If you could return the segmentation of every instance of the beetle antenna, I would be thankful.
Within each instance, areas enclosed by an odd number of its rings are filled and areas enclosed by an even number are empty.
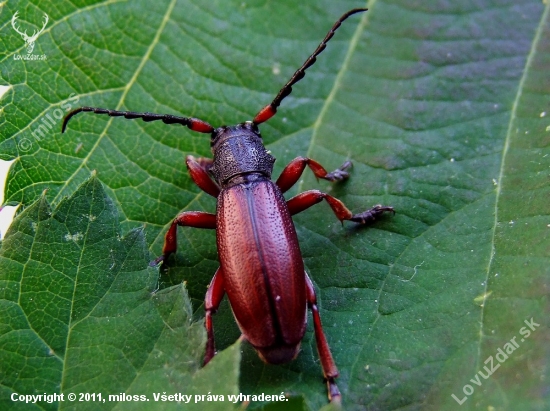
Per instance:
[[[333,36],[335,32],[347,18],[356,13],[367,11],[369,9],[363,8],[357,8],[349,11],[340,17],[332,27],[314,52],[294,74],[279,92],[273,101],[262,109],[255,117],[253,121],[256,125],[266,121],[276,114],[277,108],[281,103],[283,99],[287,97],[292,91],[292,86],[299,81],[305,76],[305,71],[316,62],[316,57],[325,49],[328,42]]]
[[[121,111],[92,107],[80,107],[68,113],[65,117],[62,126],[62,133],[64,133],[68,122],[72,117],[81,112],[92,112],[96,114],[106,114],[112,117],[123,117],[127,119],[141,119],[146,122],[161,120],[166,124],[179,124],[187,127],[193,131],[204,133],[211,133],[214,129],[210,124],[200,119],[183,117],[165,114],[158,114],[146,112],[144,113],[140,113],[128,111]]]

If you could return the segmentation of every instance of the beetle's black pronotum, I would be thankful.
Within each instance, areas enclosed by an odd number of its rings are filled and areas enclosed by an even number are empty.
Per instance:
[[[325,199],[340,221],[348,220],[362,224],[369,224],[385,212],[394,212],[393,208],[379,205],[354,215],[341,201],[326,193],[316,190],[306,191],[286,201],[282,195],[298,181],[307,165],[315,176],[333,182],[346,179],[351,162],[346,162],[339,168],[329,173],[317,162],[309,158],[297,157],[283,171],[275,183],[271,181],[274,158],[264,147],[258,125],[274,116],[283,99],[291,93],[293,85],[304,77],[306,69],[311,66],[344,20],[367,9],[353,9],[342,16],[333,26],[315,51],[294,74],[271,103],[259,111],[253,120],[233,126],[221,126],[216,129],[203,120],[164,114],[128,112],[91,107],[81,107],[69,113],[63,122],[62,131],[73,116],[81,112],[91,112],[147,121],[160,120],[167,124],[180,124],[194,131],[211,134],[212,159],[187,157],[186,163],[192,178],[199,188],[217,199],[216,214],[201,212],[183,212],[174,219],[166,234],[162,255],[153,261],[152,266],[166,261],[176,248],[178,226],[215,229],[220,265],[211,282],[205,297],[207,341],[204,363],[208,363],[215,354],[212,314],[216,311],[226,292],[236,319],[244,337],[253,346],[264,361],[271,364],[285,363],[296,357],[305,331],[307,306],[312,310],[316,341],[330,401],[339,401],[341,396],[335,381],[338,372],[323,331],[313,284],[305,271],[293,222],[290,217]]]

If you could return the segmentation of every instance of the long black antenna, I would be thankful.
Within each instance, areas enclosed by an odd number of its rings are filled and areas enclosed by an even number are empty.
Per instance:
[[[214,129],[210,124],[200,119],[183,117],[165,114],[158,114],[146,112],[142,113],[127,111],[121,111],[92,107],[80,107],[68,113],[65,117],[62,126],[62,134],[65,131],[68,121],[75,115],[81,112],[92,112],[96,114],[106,114],[112,117],[123,117],[127,119],[141,119],[146,122],[156,121],[158,120],[162,121],[166,124],[179,124],[185,126],[194,131],[204,133],[211,133]]]
[[[253,121],[256,125],[262,123],[268,120],[276,114],[277,110],[283,99],[287,97],[292,91],[292,86],[299,81],[305,76],[305,71],[316,62],[316,57],[325,49],[328,42],[333,36],[335,32],[348,17],[357,13],[367,11],[367,8],[357,8],[349,11],[340,17],[332,27],[312,55],[310,55],[303,65],[299,68],[279,92],[273,101],[262,109],[255,117]]]

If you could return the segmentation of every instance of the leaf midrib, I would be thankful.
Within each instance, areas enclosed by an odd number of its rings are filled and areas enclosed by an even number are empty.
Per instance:
[[[491,240],[491,254],[487,266],[485,281],[484,295],[487,296],[488,290],[489,277],[495,258],[496,253],[495,244],[496,235],[499,219],[498,213],[499,209],[499,203],[505,171],[506,157],[509,150],[513,127],[517,116],[517,110],[522,94],[527,76],[540,41],[541,35],[550,10],[550,2],[545,1],[546,5],[532,42],[531,46],[519,84],[517,92],[513,102],[510,118],[502,152],[501,165],[495,195],[494,219]],[[480,325],[478,347],[476,362],[476,370],[480,369],[481,354],[482,341],[484,337],[483,331],[484,327],[484,316],[486,305],[485,300],[481,306],[480,315]]]

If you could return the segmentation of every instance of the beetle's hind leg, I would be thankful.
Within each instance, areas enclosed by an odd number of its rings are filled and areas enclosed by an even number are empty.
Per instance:
[[[329,204],[337,218],[341,221],[347,220],[363,224],[368,224],[373,222],[385,212],[390,212],[395,213],[394,208],[387,206],[377,205],[368,210],[358,214],[354,214],[346,207],[344,203],[336,198],[318,190],[310,190],[299,194],[287,201],[287,205],[292,216],[320,202],[324,199]]]
[[[207,341],[203,365],[205,365],[212,359],[215,354],[214,332],[213,331],[212,315],[217,311],[225,293],[224,286],[223,273],[220,266],[216,272],[208,288],[205,298],[205,326],[207,333]]]
[[[324,376],[327,382],[328,394],[329,401],[334,402],[340,402],[341,395],[335,381],[339,374],[324,333],[317,305],[317,301],[315,291],[312,283],[307,273],[305,273],[306,285],[306,291],[308,306],[312,312],[314,324],[315,337]]]

